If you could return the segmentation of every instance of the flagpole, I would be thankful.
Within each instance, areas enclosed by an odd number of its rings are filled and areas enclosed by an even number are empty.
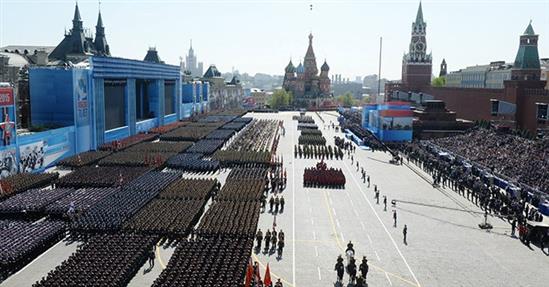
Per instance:
[[[380,96],[380,92],[381,88],[380,83],[381,85],[381,73],[382,55],[382,37],[380,37],[379,54],[379,59],[378,76],[378,97]],[[385,101],[385,96],[384,94],[384,100],[382,101]]]

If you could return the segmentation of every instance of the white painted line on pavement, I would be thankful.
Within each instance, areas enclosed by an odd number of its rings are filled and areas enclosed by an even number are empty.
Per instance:
[[[41,258],[45,256],[46,256],[47,253],[52,250],[59,245],[65,242],[64,240],[68,237],[66,235],[64,238],[60,240],[60,241],[49,248],[44,252],[38,256],[26,265],[21,269],[15,273],[9,276],[14,276],[14,277],[21,273],[29,267],[35,262],[39,260]]]
[[[323,280],[321,278],[321,274],[320,269],[317,265],[317,267],[319,281]]]
[[[359,217],[359,214],[358,213],[354,208],[353,211],[356,217]],[[351,202],[352,202],[352,201],[351,200]]]
[[[360,222],[361,226],[363,230],[366,230],[364,223],[361,221]]]
[[[374,250],[374,252],[378,261],[381,261],[379,256],[377,252],[377,251]]]
[[[310,220],[311,218],[311,225],[314,225],[314,220],[311,216]]]
[[[292,163],[292,285],[296,287],[296,251],[295,244],[296,240],[295,235],[296,237],[295,230],[295,208],[296,204],[295,197],[295,183],[296,179],[295,174],[295,160],[293,160]],[[295,133],[296,132],[292,133],[292,142],[295,142]]]
[[[340,232],[341,237],[343,242],[345,242],[345,240],[342,232]]]
[[[351,206],[354,208],[355,207],[353,202],[354,201],[350,200]]]
[[[392,285],[392,283],[386,271],[385,274],[385,275],[390,285],[391,287]]]
[[[313,239],[316,240],[317,240],[316,233],[315,231],[312,231],[313,235]]]
[[[354,175],[350,170],[348,166],[349,165],[345,165],[354,182],[356,183],[359,188],[359,190],[368,204],[381,225],[385,231],[389,238],[393,244],[393,245],[402,259],[406,266],[416,283],[418,287],[421,286],[421,285],[418,280],[401,251],[396,243],[394,239],[381,219],[378,214],[360,186]]]
[[[312,213],[312,209],[313,208],[309,207],[309,213]]]
[[[334,214],[334,216],[337,216],[335,209],[332,207],[332,210]]]
[[[333,201],[332,201],[331,197],[329,197],[329,201],[331,205],[333,205]]]
[[[369,235],[368,233],[367,236],[367,237],[371,245],[373,245],[373,242],[370,236]]]
[[[315,247],[315,254],[317,258],[319,256],[318,249],[318,248],[315,244],[314,249]]]
[[[340,228],[340,224],[338,219],[336,219],[336,223],[339,228]]]

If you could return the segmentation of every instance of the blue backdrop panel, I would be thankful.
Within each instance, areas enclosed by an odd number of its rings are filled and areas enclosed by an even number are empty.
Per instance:
[[[412,137],[412,130],[380,130],[380,138],[383,140],[381,141],[390,142],[411,141]]]
[[[191,83],[186,83],[182,85],[182,102],[183,104],[194,103],[195,101],[193,90],[193,84]]]
[[[29,72],[29,79],[31,103],[31,115],[32,125],[52,125],[69,126],[74,124],[73,89],[73,71],[69,70],[53,68],[31,68]]]

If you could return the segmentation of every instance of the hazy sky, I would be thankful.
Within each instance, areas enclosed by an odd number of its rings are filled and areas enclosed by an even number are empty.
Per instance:
[[[327,1],[267,0],[102,0],[101,8],[108,42],[114,56],[142,59],[149,46],[155,46],[163,60],[172,64],[179,64],[179,58],[187,53],[190,38],[199,59],[207,65],[214,64],[223,72],[229,72],[233,66],[241,72],[281,74],[291,56],[296,65],[304,56],[308,42],[307,35],[312,31],[314,38],[314,47],[319,67],[326,58],[331,68],[330,73],[341,73],[345,78],[378,73],[379,36],[383,36],[382,76],[392,79],[400,79],[402,55],[409,47],[411,24],[415,19],[419,1],[413,0],[331,0]],[[433,73],[438,74],[441,59],[445,57],[450,71],[471,65],[482,64],[497,60],[514,61],[520,36],[531,19],[536,33],[540,35],[539,46],[540,57],[549,57],[549,0],[432,0],[423,1],[424,18],[427,23],[427,49],[433,53]],[[0,0],[0,46],[15,44],[42,45],[56,45],[62,40],[64,29],[71,27],[75,0]],[[98,1],[79,0],[79,5],[84,26],[94,30],[97,19]]]

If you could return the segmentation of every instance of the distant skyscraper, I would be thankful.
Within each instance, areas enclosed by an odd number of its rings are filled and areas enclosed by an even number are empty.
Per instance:
[[[185,70],[190,72],[192,76],[199,77],[203,76],[203,63],[201,62],[197,62],[197,56],[196,56],[192,47],[192,41],[191,39],[190,46],[186,59],[185,63],[183,66]]]

